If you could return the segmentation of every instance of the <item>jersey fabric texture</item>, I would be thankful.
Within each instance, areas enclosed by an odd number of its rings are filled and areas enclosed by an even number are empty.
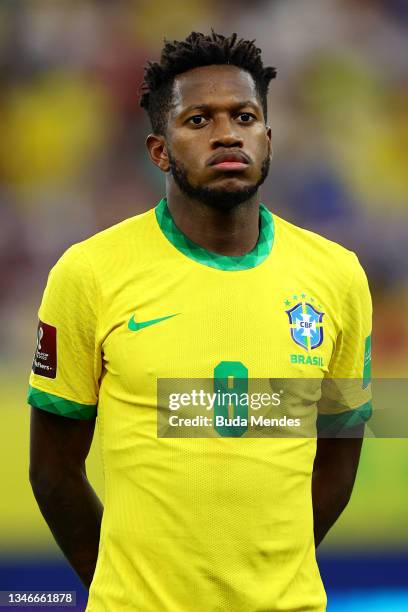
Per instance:
[[[164,198],[154,209],[124,221],[68,249],[50,273],[39,312],[41,322],[56,329],[56,364],[53,376],[31,373],[28,402],[35,407],[70,418],[97,419],[105,478],[105,498],[98,559],[87,607],[87,612],[138,611],[196,612],[325,611],[326,597],[315,558],[311,488],[311,478],[316,448],[316,438],[225,438],[217,434],[210,438],[173,439],[156,436],[157,378],[212,378],[218,364],[242,362],[251,378],[316,378],[324,380],[367,377],[367,349],[371,332],[371,301],[366,277],[355,255],[337,244],[291,224],[260,206],[260,236],[255,249],[239,258],[213,254],[192,242],[176,228]],[[351,398],[329,389],[318,403],[319,418],[327,425],[335,421],[343,426],[370,416],[370,385],[366,382]]]

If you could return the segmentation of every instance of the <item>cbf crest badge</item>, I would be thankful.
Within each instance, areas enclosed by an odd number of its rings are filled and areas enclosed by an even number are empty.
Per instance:
[[[306,302],[306,296],[302,293],[302,300],[285,312],[288,313],[291,336],[295,343],[308,351],[312,350],[320,346],[323,341],[323,319],[324,313],[318,310],[311,302],[314,298]],[[289,305],[291,301],[287,300],[284,304]],[[294,300],[298,297],[294,295]]]

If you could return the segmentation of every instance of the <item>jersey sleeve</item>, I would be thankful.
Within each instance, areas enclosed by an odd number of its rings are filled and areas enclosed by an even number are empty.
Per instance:
[[[79,419],[93,419],[97,412],[99,381],[101,373],[101,349],[97,339],[98,323],[99,293],[92,270],[80,243],[67,250],[51,270],[39,310],[39,321],[35,354],[29,381],[28,403],[35,407],[63,416]]]
[[[334,351],[329,365],[329,369],[323,380],[321,398],[318,403],[318,413],[317,426],[319,432],[336,431],[355,426],[368,420],[372,414],[371,391],[371,343],[372,321],[372,305],[370,291],[365,273],[354,253],[351,273],[351,281],[343,302],[340,321],[340,328],[337,337]]]

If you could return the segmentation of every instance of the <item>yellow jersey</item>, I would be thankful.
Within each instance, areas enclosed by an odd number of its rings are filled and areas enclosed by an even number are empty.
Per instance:
[[[366,277],[355,255],[337,244],[285,221],[260,205],[260,236],[252,252],[238,257],[215,254],[190,241],[175,225],[164,198],[154,209],[124,221],[69,248],[51,271],[39,311],[39,329],[28,400],[31,405],[70,418],[97,419],[105,478],[105,501],[97,563],[86,611],[188,612],[325,611],[326,597],[315,558],[311,488],[311,478],[316,448],[316,437],[227,437],[215,429],[210,437],[176,438],[157,436],[157,381],[163,379],[212,379],[220,366],[227,378],[240,363],[250,378],[319,379],[364,377],[365,383],[351,401],[338,399],[317,404],[322,420],[347,422],[357,413],[364,421],[370,413],[369,361],[371,325],[371,301]]]

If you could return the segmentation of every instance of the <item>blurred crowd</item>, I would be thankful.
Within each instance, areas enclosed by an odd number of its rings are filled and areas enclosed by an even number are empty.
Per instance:
[[[49,268],[69,245],[119,221],[152,207],[164,193],[164,179],[148,160],[143,141],[150,127],[138,101],[145,61],[157,59],[164,39],[182,39],[192,30],[207,32],[212,28],[227,35],[234,31],[244,38],[257,39],[265,64],[277,67],[279,78],[271,83],[268,118],[273,130],[274,156],[270,175],[262,190],[263,200],[275,213],[295,223],[318,232],[356,251],[368,274],[375,305],[374,351],[385,375],[408,375],[408,108],[408,3],[403,0],[206,0],[155,0],[154,4],[148,0],[3,0],[0,4],[0,317],[0,355],[3,360],[18,360],[33,348],[35,332],[33,322]]]

